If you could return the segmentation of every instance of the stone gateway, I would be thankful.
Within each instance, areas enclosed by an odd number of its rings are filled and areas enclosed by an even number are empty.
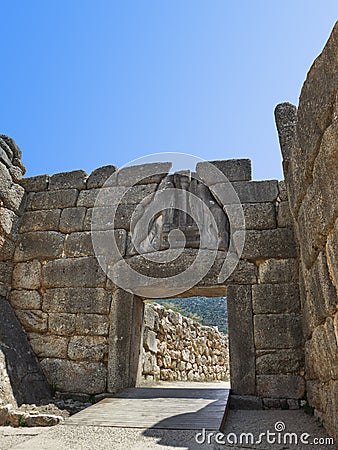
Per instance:
[[[251,181],[251,161],[243,159],[198,163],[194,171],[171,174],[169,163],[157,163],[123,168],[120,172],[113,166],[102,167],[87,175],[83,170],[25,178],[21,152],[13,140],[2,134],[0,139],[0,404],[30,402],[49,397],[51,388],[62,392],[92,395],[119,391],[138,382],[141,377],[144,328],[144,299],[158,297],[179,288],[178,296],[228,296],[230,375],[233,394],[259,397],[267,405],[294,408],[305,398],[330,433],[337,438],[338,408],[338,323],[337,304],[338,282],[338,96],[338,27],[337,23],[323,51],[312,66],[302,89],[298,107],[285,103],[277,106],[275,114],[283,160],[285,180]],[[159,193],[169,201],[153,217],[148,227],[140,227],[136,235],[137,223],[156,203]],[[199,281],[190,286],[176,276],[189,269],[199,257],[195,272]],[[225,278],[219,277],[226,258],[238,258],[231,274]],[[118,251],[120,258],[103,265],[108,242],[114,240],[114,252],[108,246],[108,256]],[[233,221],[234,214],[240,210],[245,220],[245,234]],[[148,280],[130,278],[123,270],[125,264]],[[239,200],[238,205],[229,200],[229,185]],[[113,202],[122,191],[123,195],[116,208]],[[149,343],[149,359],[156,352]],[[155,258],[166,255],[165,265]],[[203,272],[210,260],[210,254],[214,255],[211,265]],[[93,231],[98,240],[93,243]]]

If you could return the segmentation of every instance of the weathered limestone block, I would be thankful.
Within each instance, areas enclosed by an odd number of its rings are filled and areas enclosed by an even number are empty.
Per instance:
[[[177,326],[179,323],[181,326],[183,320],[181,314],[175,311],[169,310],[169,312],[168,317],[171,322],[174,326]]]
[[[297,142],[296,130],[297,114],[297,107],[287,102],[275,106],[275,119],[278,132],[280,145],[283,157],[283,169],[288,187],[288,195],[290,202],[292,211],[298,210],[299,206],[299,202],[303,194],[304,186],[297,183],[297,179],[303,179],[302,155],[302,151]]]
[[[223,181],[223,177],[211,168],[210,165],[211,164],[217,168],[220,172],[226,176],[229,181],[251,181],[251,160],[247,159],[232,159],[230,160],[226,160],[202,162],[197,163],[196,168],[196,174],[206,185],[210,186]]]
[[[75,336],[70,338],[68,350],[68,355],[70,359],[75,360],[101,361],[106,358],[108,350],[107,342],[107,338],[100,336]]]
[[[21,160],[21,158],[14,157],[12,163],[13,161],[13,166],[17,167],[22,173],[23,176],[26,172],[26,171],[25,167]]]
[[[315,161],[313,171],[313,182],[305,196],[299,211],[298,220],[298,225],[301,231],[300,238],[300,244],[307,268],[314,260],[317,254],[324,246],[328,232],[333,226],[335,221],[338,216],[338,202],[332,200],[338,191],[337,162],[338,158],[338,123],[334,122],[324,133],[320,149]]]
[[[101,189],[95,188],[97,189],[85,190],[81,191],[78,198],[77,203],[77,207],[80,207],[93,208],[97,199],[97,198],[101,191]],[[110,193],[112,198],[114,197],[113,193],[114,189],[118,189],[115,187],[111,187],[109,188],[102,188],[106,191],[104,192]]]
[[[157,185],[153,183],[144,185],[141,184],[129,187],[127,191],[125,187],[117,186],[107,187],[96,189],[87,190],[80,192],[77,204],[78,206],[93,207],[108,207],[119,204],[124,205],[137,205],[144,199],[155,192]]]
[[[6,424],[12,427],[18,427],[22,426],[29,427],[47,427],[54,426],[63,422],[64,418],[61,416],[50,414],[42,414],[34,411],[27,413],[28,412],[16,411],[11,409],[9,412]]]
[[[113,215],[112,208],[104,207],[100,207],[96,208],[95,223],[92,223],[92,219],[93,209],[88,209],[87,212],[84,223],[84,230],[91,230],[91,229],[104,231],[114,229],[121,229],[130,230],[130,225],[132,216],[135,210],[135,205],[121,205],[117,208],[115,216]]]
[[[259,375],[256,377],[257,383],[257,395],[261,397],[284,398],[289,398],[300,399],[304,395],[305,385],[303,377],[298,375],[293,375]]]
[[[328,397],[330,394],[328,387],[328,384],[317,380],[307,380],[306,386],[307,392],[307,397],[310,404],[317,410],[321,412],[327,411],[329,402]]]
[[[5,237],[0,234],[0,261],[13,261],[13,257],[15,249],[15,243],[11,240],[9,238]]]
[[[328,317],[325,324],[317,326],[312,335],[312,339],[306,342],[306,350],[305,355],[306,369],[307,375],[309,379],[318,379],[321,381],[327,382],[331,379],[338,379],[338,360],[337,343],[335,335],[333,319]]]
[[[134,292],[139,292],[143,296],[149,296],[157,290],[163,294],[165,291],[169,298],[173,288],[182,287],[182,278],[179,284],[176,280],[174,284],[172,277],[183,272],[192,265],[196,257],[197,250],[189,249],[182,253],[176,260],[170,261],[165,264],[159,264],[155,261],[149,259],[145,259],[143,255],[138,255],[128,259],[128,263],[135,271],[153,277],[155,273],[159,279],[159,283],[149,286],[149,292],[147,286],[139,286],[137,279],[129,277],[129,275],[124,273],[122,264],[118,263],[114,266],[113,273],[109,273],[109,275],[119,276],[121,281],[128,283],[134,290]],[[202,292],[207,286],[209,290],[207,295],[210,295],[212,286],[215,297],[225,290],[223,285],[219,284],[218,277],[224,262],[224,252],[218,252],[216,259],[209,271],[194,288],[184,293],[185,296],[198,295],[202,294],[196,292]],[[257,281],[256,277],[257,267],[253,264],[246,261],[241,261],[226,282],[246,284]],[[198,279],[198,273],[202,273],[201,278],[205,270],[205,266],[210,260],[210,253],[207,249],[200,252],[200,263],[196,269],[194,274]],[[166,255],[170,255],[170,249]],[[148,254],[152,257],[153,254]]]
[[[106,277],[95,257],[83,257],[81,258],[59,259],[48,262],[42,269],[42,283],[46,288],[61,287],[104,287],[105,285]]]
[[[59,288],[57,289],[47,289],[43,296],[43,311],[48,312],[79,313],[102,314],[108,314],[111,300],[111,293],[102,288]]]
[[[21,310],[39,310],[41,307],[41,297],[38,291],[32,290],[12,290],[9,296],[9,300],[13,308]]]
[[[144,313],[144,326],[150,328],[148,329],[154,330],[155,328],[155,323],[158,319],[158,314],[153,307],[153,305],[151,305],[145,304]]]
[[[61,209],[53,209],[51,210],[31,211],[27,211],[23,216],[20,225],[20,233],[23,233],[37,231],[58,231],[61,212]]]
[[[111,321],[109,333],[109,337],[108,384],[108,390],[115,392],[121,390],[129,384],[129,364],[132,335],[132,329],[133,307],[134,299],[133,295],[122,290],[118,289],[113,296],[111,310]],[[123,353],[124,358],[120,358]]]
[[[106,264],[112,264],[125,256],[126,250],[127,233],[126,230],[120,229],[115,230],[75,233],[71,234],[67,239],[65,247],[65,251],[69,253],[69,256],[80,256],[82,254],[94,255],[94,249],[96,257],[103,257]]]
[[[328,315],[333,315],[337,310],[337,292],[332,283],[328,270],[326,259],[325,251],[322,251],[317,258],[310,270],[303,269],[304,282],[307,289],[307,296],[306,300],[314,311],[314,316],[317,317],[318,321],[316,325],[322,321],[320,320]],[[320,303],[317,299],[321,299]]]
[[[337,409],[338,389],[338,381],[332,381],[329,383],[324,383],[320,381],[307,381],[306,385],[309,404],[315,408],[315,417],[322,421],[323,421],[325,427],[336,440],[338,435],[337,430],[337,419],[338,413]]]
[[[118,206],[116,212],[113,223],[113,228],[116,229],[124,229],[130,232],[130,226],[133,213],[134,214],[137,204],[131,205],[126,205],[120,204],[122,205]],[[103,221],[99,225],[98,229],[105,230],[106,225],[108,224],[108,229],[112,227],[109,227],[109,222],[111,219],[111,214],[106,215],[108,213],[103,211],[103,210],[107,208],[102,208],[103,216],[102,217]],[[97,227],[95,225],[95,230]]]
[[[0,193],[0,201],[2,200],[5,206],[10,209],[14,211],[16,215],[21,215],[24,204],[25,196],[25,192],[23,188],[18,184],[12,183],[9,187],[3,186]],[[1,184],[1,177],[0,179],[0,186]]]
[[[48,189],[50,190],[54,190],[75,189],[80,190],[85,189],[86,185],[87,173],[82,170],[75,170],[77,171],[67,172],[55,174],[50,177]]]
[[[288,201],[284,201],[278,204],[277,221],[278,227],[285,227],[292,228],[293,226],[293,221],[290,210]]]
[[[72,208],[67,208],[62,211],[59,228],[61,232],[65,233],[69,233],[78,231],[82,231],[83,227],[83,224],[86,212],[86,208],[82,207],[76,207]]]
[[[108,317],[104,315],[92,314],[80,314],[75,317],[75,330],[77,335],[92,335],[97,336],[101,335],[104,336],[108,335],[108,331],[109,327]]]
[[[244,248],[242,254],[242,258],[251,259],[284,258],[294,258],[297,254],[297,250],[292,230],[285,228],[279,228],[272,230],[265,230],[261,231],[251,230],[246,231]],[[237,234],[235,232],[234,241],[236,245]]]
[[[314,329],[321,323],[326,320],[326,312],[325,305],[322,303],[317,301],[313,295],[304,295],[305,289],[301,288],[303,289],[301,296],[302,302],[302,320],[304,337],[307,339],[310,339]]]
[[[262,375],[277,374],[275,375],[292,373],[295,374],[300,374],[304,367],[304,352],[300,349],[284,349],[282,350],[278,350],[264,351],[260,350],[256,352],[256,372],[258,375]]]
[[[16,310],[15,313],[25,331],[28,332],[33,332],[42,333],[47,330],[47,325],[48,315],[40,310]]]
[[[241,286],[229,285],[227,289],[228,315],[230,341],[229,342],[229,348],[231,363],[231,376],[232,388],[234,392],[240,395],[255,395],[255,355],[253,329],[251,293],[251,286]],[[241,326],[237,326],[240,322]]]
[[[16,239],[19,227],[19,217],[12,211],[6,208],[2,207],[0,207],[0,232],[4,233],[5,234],[10,238],[12,239]]]
[[[48,329],[51,334],[68,336],[77,335],[90,335],[97,336],[102,335],[104,336],[108,334],[109,325],[107,316],[95,314],[83,314],[55,313],[49,313]]]
[[[248,203],[243,205],[243,209],[245,218],[245,229],[257,230],[272,229],[276,228],[276,207],[271,203],[264,203],[252,204]]]
[[[87,181],[86,185],[87,189],[99,188],[103,186],[111,175],[116,172],[117,168],[116,166],[112,165],[108,165],[99,168],[93,171],[88,178]]]
[[[0,179],[2,182],[2,184],[3,188],[8,187],[12,184],[12,178],[7,167],[1,162],[0,163]]]
[[[48,332],[54,335],[67,336],[72,336],[75,332],[75,314],[63,313],[49,313],[48,318]]]
[[[292,149],[294,145],[295,137],[297,114],[297,108],[290,103],[284,102],[276,106],[275,111],[275,117],[280,145],[283,157],[283,165],[284,173],[287,174],[289,173],[289,167],[291,160],[291,155]]]
[[[282,284],[261,284],[253,285],[252,290],[252,301],[254,314],[273,314],[300,313],[300,309],[299,288],[297,283],[292,283],[288,284],[284,283]]]
[[[125,167],[120,169],[117,173],[117,184],[124,186],[133,186],[136,179],[142,177],[142,178],[138,184],[144,184],[159,183],[168,173],[173,163],[167,162],[160,162],[158,163],[152,163]]]
[[[334,285],[338,296],[338,218],[336,219],[334,228],[328,236],[326,247],[326,260],[331,280]]]
[[[332,106],[335,102],[338,80],[337,70],[338,62],[337,48],[338,34],[338,25],[336,23],[329,39],[322,52],[315,60],[308,74],[300,95],[298,112],[297,117],[297,136],[301,147],[304,151],[303,163],[305,167],[304,178],[310,177],[314,161],[317,155],[319,146],[324,132],[332,119]],[[303,180],[299,179],[298,183],[303,184]]]
[[[57,209],[61,209],[71,207],[75,207],[78,195],[78,190],[74,189],[67,189],[65,190],[60,190],[39,192],[30,194],[27,201],[27,210],[34,210]]]
[[[13,162],[14,156],[8,145],[4,142],[4,141],[0,136],[0,162],[4,164],[7,168],[9,168],[13,167]]]
[[[6,404],[5,406],[1,406],[1,403],[0,406],[0,426],[3,426],[8,423],[9,422],[7,422],[10,415],[10,412],[12,408],[12,405],[10,404]],[[6,379],[2,379],[0,378],[2,382],[5,382],[6,384],[7,380]],[[5,389],[2,388],[3,391],[7,390],[5,386]],[[10,387],[10,384],[9,385]]]
[[[92,241],[92,236],[91,232],[87,231],[88,232],[78,232],[72,233],[66,238],[65,243],[64,250],[66,257],[79,257],[94,256],[94,251]]]
[[[6,135],[2,134],[0,135],[1,141],[1,146],[5,151],[12,162],[16,159],[21,159],[22,157],[22,152],[19,147],[13,139]]]
[[[275,180],[251,181],[236,182],[230,183],[235,190],[241,203],[264,203],[276,201],[278,194],[278,182]],[[219,201],[221,205],[225,205],[233,203],[233,196],[229,194],[229,184],[225,183],[218,183],[210,187],[211,191]]]
[[[142,374],[145,375],[151,374],[156,376],[157,374],[157,378],[160,374],[160,369],[157,365],[156,356],[150,353],[145,353],[143,357],[143,361]]]
[[[1,351],[5,356],[5,363],[10,375],[11,384],[13,392],[18,404],[27,403],[36,403],[43,399],[51,398],[51,394],[48,386],[40,368],[28,342],[27,338],[9,302],[5,301],[0,301],[0,321]]]
[[[126,387],[135,386],[136,383],[140,376],[141,364],[139,364],[139,356],[141,353],[141,340],[143,324],[143,301],[139,298],[121,289],[117,289],[114,293],[111,306],[110,317],[108,367],[108,392],[118,392],[122,390]]]
[[[0,184],[1,188],[0,197],[0,201],[3,201],[6,207],[12,210],[17,214],[20,215],[25,195],[25,190],[19,184],[13,183],[11,174],[5,166],[0,161]]]
[[[121,204],[131,205],[138,204],[144,199],[150,196],[152,196],[156,190],[158,185],[155,183],[151,183],[149,184],[140,184],[130,187],[126,193],[123,197],[121,201]],[[109,205],[109,202],[108,204],[105,205]]]
[[[334,436],[335,442],[337,442],[338,438],[337,424],[338,422],[338,410],[337,406],[338,402],[338,381],[332,381],[329,383],[328,396],[329,400],[328,405],[326,412],[324,419],[323,417],[324,424],[330,435]]]
[[[302,330],[300,316],[276,314],[271,315],[267,314],[265,315],[254,315],[254,333],[256,349],[272,349],[293,348],[302,347]]]
[[[284,283],[295,282],[298,280],[298,276],[297,263],[296,259],[291,258],[287,259],[269,259],[259,264],[259,283]]]
[[[27,191],[25,192],[38,192],[47,190],[49,181],[49,175],[43,174],[45,175],[40,175],[32,177],[22,179],[20,182],[21,186]]]
[[[16,406],[16,401],[14,396],[10,378],[8,374],[7,367],[7,363],[5,355],[0,348],[0,406],[4,404],[8,404],[8,403],[12,404]],[[4,425],[6,421],[6,415],[2,412],[0,412],[0,425]]]
[[[145,328],[143,337],[144,341],[143,340],[144,347],[145,349],[154,353],[158,352],[157,351],[157,346],[156,333],[148,328]]]
[[[17,263],[14,268],[13,273],[12,286],[16,289],[20,288],[23,289],[39,289],[41,282],[41,263],[37,260],[21,263]]]
[[[8,289],[7,287],[0,283],[0,297],[6,298],[7,297]]]
[[[83,361],[85,362],[78,362],[61,359],[46,358],[41,361],[41,365],[46,375],[48,381],[55,386],[56,389],[62,392],[78,392],[80,389],[82,393],[95,394],[105,392],[106,388],[107,372],[104,364],[102,363]]]
[[[4,164],[7,168],[10,168],[12,165],[12,160],[13,156],[12,155],[8,155],[4,149],[0,146],[0,162]],[[1,141],[1,137],[0,140],[0,145],[2,144]]]
[[[54,231],[39,231],[35,232],[30,232],[19,235],[13,261],[18,262],[27,261],[35,259],[44,260],[48,260],[62,257],[63,244],[64,242],[64,235]]]
[[[28,333],[28,338],[34,352],[37,357],[42,358],[47,358],[45,357],[54,358],[66,358],[69,338],[52,335],[43,335],[35,333]]]
[[[288,200],[288,194],[286,185],[285,180],[283,180],[278,182],[279,196],[279,200],[282,202],[287,202]]]
[[[12,273],[13,267],[13,263],[11,262],[1,262],[0,260],[0,283],[9,284],[11,283]]]

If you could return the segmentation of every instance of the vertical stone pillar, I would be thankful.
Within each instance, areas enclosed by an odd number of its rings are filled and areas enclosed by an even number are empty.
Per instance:
[[[142,299],[134,295],[133,310],[132,331],[131,336],[130,357],[129,386],[135,386],[139,384],[141,380],[142,376],[142,361],[143,339],[143,329],[144,307],[144,303]]]
[[[142,332],[143,314],[143,303],[141,299],[119,288],[113,292],[110,319],[108,362],[108,392],[114,393],[135,385],[138,379]]]
[[[243,395],[255,395],[255,350],[254,343],[253,318],[251,292],[251,285],[228,285],[227,290],[228,318],[229,336],[230,374],[231,383],[231,387],[234,394]]]

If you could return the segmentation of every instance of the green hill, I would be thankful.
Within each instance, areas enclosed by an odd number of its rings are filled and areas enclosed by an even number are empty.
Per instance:
[[[199,322],[204,325],[213,326],[217,326],[219,330],[227,334],[228,332],[227,297],[216,297],[212,298],[204,297],[192,297],[190,298],[171,298],[154,300],[153,302],[163,305],[165,308],[174,310],[179,312],[183,315]]]

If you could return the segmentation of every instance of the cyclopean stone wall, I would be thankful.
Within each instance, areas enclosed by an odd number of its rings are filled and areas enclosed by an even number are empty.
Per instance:
[[[36,402],[51,395],[44,376],[34,354],[7,298],[11,290],[12,284],[13,258],[20,220],[24,210],[25,200],[25,190],[19,184],[25,170],[21,160],[21,152],[13,140],[4,135],[0,135],[0,405],[8,403],[17,404]]]
[[[161,380],[166,381],[204,381],[229,380],[229,362],[228,339],[227,335],[218,331],[217,327],[204,326],[193,320],[183,316],[178,312],[165,309],[162,305],[146,303],[145,307],[144,316],[142,377],[145,381],[150,382]]]
[[[10,289],[13,262],[13,258],[15,247],[15,241],[17,237],[20,218],[24,208],[25,190],[21,187],[19,183],[25,171],[25,169],[21,161],[21,152],[13,140],[4,135],[0,135],[0,246],[1,250],[0,259],[0,296],[5,299]]]
[[[328,430],[338,438],[338,315],[337,311],[338,275],[338,83],[338,24],[337,22],[325,47],[313,64],[301,91],[298,108],[288,103],[278,105],[275,112],[281,147],[284,160],[283,164],[290,201],[290,205],[300,252],[300,274],[302,316],[305,344],[306,389],[308,401],[315,411],[315,415],[321,419]]]
[[[92,394],[106,391],[107,373],[109,318],[112,296],[111,289],[107,289],[106,277],[95,258],[92,247],[88,217],[92,205],[90,195],[94,193],[99,181],[94,175],[89,178],[83,170],[69,173],[58,174],[51,177],[44,175],[23,180],[22,184],[28,193],[25,213],[21,221],[15,254],[12,288],[9,298],[50,383],[56,390]],[[125,236],[122,232],[121,239],[122,246]],[[86,189],[86,182],[92,190]]]

